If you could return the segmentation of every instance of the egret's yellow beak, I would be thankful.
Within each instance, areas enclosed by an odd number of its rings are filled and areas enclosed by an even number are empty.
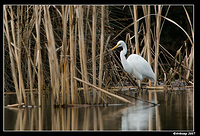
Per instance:
[[[111,49],[111,51],[117,48],[120,44],[117,44],[116,46]]]

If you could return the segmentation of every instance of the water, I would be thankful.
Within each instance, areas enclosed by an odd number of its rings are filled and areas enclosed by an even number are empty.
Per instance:
[[[136,106],[128,105],[113,98],[109,103],[116,103],[106,106],[97,106],[79,107],[57,108],[52,108],[51,103],[50,94],[44,95],[42,101],[43,105],[42,107],[14,108],[4,108],[4,130],[71,130],[129,130],[133,131],[156,130],[193,130],[193,91],[186,91],[179,90],[171,92],[156,92],[152,91],[147,94],[143,93],[129,92],[129,95],[161,104],[158,106],[154,106],[151,104],[128,97],[122,96],[136,103]],[[16,103],[16,95],[6,94],[4,97],[4,105]],[[34,99],[37,100],[37,97]]]

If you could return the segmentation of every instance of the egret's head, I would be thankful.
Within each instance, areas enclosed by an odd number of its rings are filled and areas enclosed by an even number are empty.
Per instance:
[[[121,40],[119,41],[118,41],[117,45],[111,49],[111,51],[119,47],[121,47],[125,46],[125,42]]]

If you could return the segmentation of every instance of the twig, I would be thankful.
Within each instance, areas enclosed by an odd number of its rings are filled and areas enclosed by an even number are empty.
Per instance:
[[[102,92],[112,96],[118,99],[127,103],[134,104],[136,104],[124,98],[109,92],[105,90],[95,86],[94,85],[80,79],[76,77],[74,77],[74,79],[79,81],[92,87]]]
[[[156,106],[159,106],[160,104],[152,102],[145,100],[132,96],[128,95],[124,93],[123,95],[133,98],[138,100],[152,104]]]

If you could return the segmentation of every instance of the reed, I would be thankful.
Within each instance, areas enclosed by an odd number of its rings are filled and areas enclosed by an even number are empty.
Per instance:
[[[42,91],[42,63],[40,44],[40,32],[41,16],[41,6],[35,6],[35,17],[36,21],[35,19],[36,34],[36,38],[37,52],[36,65],[38,68],[38,99],[39,97],[38,102],[40,103],[38,103],[40,107],[42,104],[41,99],[42,99],[41,95]]]
[[[162,10],[162,9],[161,5],[158,5],[158,10],[156,5],[155,7],[154,5],[155,13],[155,14],[159,14],[157,15],[156,16],[156,37],[155,42],[156,40],[155,47],[155,61],[154,65],[155,63],[154,70],[156,79],[154,83],[154,87],[155,86],[157,85],[158,75],[159,71],[158,73],[158,63],[159,49],[160,34],[160,33],[161,15],[160,17]]]
[[[140,54],[139,50],[139,46],[138,33],[138,22],[135,21],[137,21],[138,18],[137,7],[136,5],[133,6],[134,12],[133,11],[134,15],[134,22],[136,22],[135,24],[134,25],[135,39],[135,40],[136,54]]]
[[[24,34],[24,38],[27,39],[25,43],[27,46],[28,44],[28,52],[27,50],[28,54],[27,52],[28,56],[27,54],[28,58],[28,70],[29,80],[30,84],[29,82],[30,87],[31,97],[31,104],[34,105],[35,105],[35,103],[33,93],[33,80],[32,76],[31,61],[32,63],[31,56],[31,49],[30,51],[31,47],[31,43],[30,36],[32,29],[29,29],[28,26],[29,24],[30,23],[34,21],[32,21],[31,20],[33,20],[33,15],[32,17],[30,21],[29,23],[29,15],[28,5],[27,7],[27,15],[26,17],[27,21],[25,23],[26,29],[27,27],[26,31],[28,31]],[[33,24],[35,23],[31,23]]]
[[[77,81],[83,82],[83,83],[88,85],[102,92],[112,96],[122,101],[127,103],[134,104],[134,103],[124,98],[109,92],[105,90],[95,86],[94,85],[82,80],[78,78],[74,77],[74,79],[79,80]]]
[[[96,17],[97,19],[96,15],[97,17],[96,12],[96,6],[93,6],[93,11],[92,20],[93,18],[92,27],[92,61],[93,73],[92,71],[93,77],[93,85],[96,86],[96,24],[97,22],[96,19],[97,21]],[[93,104],[96,103],[96,89],[93,89]]]
[[[146,38],[147,42],[146,40],[147,46],[147,48],[148,62],[151,67],[151,48],[150,50],[151,46],[151,42],[150,27],[150,15],[149,17],[150,13],[150,5],[146,5],[148,6],[142,6],[143,10],[144,16],[148,16],[145,18],[146,30]]]
[[[4,6],[4,13],[5,13],[4,17],[4,21],[5,27],[4,32],[6,36],[8,43],[9,49],[9,53],[11,64],[12,75],[15,87],[15,91],[16,91],[17,98],[19,105],[20,107],[22,103],[22,98],[21,94],[19,90],[17,78],[15,70],[15,66],[13,56],[14,51],[13,50],[11,46],[11,38],[9,32],[9,28],[8,24],[7,13],[8,7],[6,6]]]
[[[83,17],[83,11],[82,6],[78,6],[76,11],[78,20],[78,24],[79,38],[79,45],[80,59],[81,65],[82,79],[87,81],[88,80],[87,73],[87,69],[86,65],[87,67],[86,58],[87,60],[86,55],[85,47],[84,36],[84,32]],[[84,89],[84,93],[85,103],[89,103],[89,98],[88,87],[87,85],[83,85]]]
[[[148,6],[142,6],[143,10],[144,16],[148,16],[145,18],[146,30],[146,42],[147,46],[146,44],[147,48],[147,57],[148,55],[147,60],[149,61],[147,61],[151,67],[151,37],[150,30],[151,32],[150,27],[150,15],[149,17],[150,13],[150,5],[146,5]],[[149,86],[151,86],[151,82],[149,79]]]
[[[101,36],[100,51],[100,56],[99,71],[99,88],[103,87],[102,86],[102,81],[103,67],[103,53],[104,39],[104,34],[105,20],[105,16],[104,12],[105,6],[101,6]],[[101,92],[98,92],[98,96],[97,103],[100,103],[100,100]]]
[[[19,24],[22,24],[23,25],[22,19],[23,15],[22,14],[23,10],[23,6],[21,6],[21,10],[20,11],[20,6],[18,6],[17,9],[18,9],[17,16],[18,20],[17,23],[18,21],[17,28],[17,36],[18,34],[17,39],[17,44],[19,49],[20,49],[18,53],[18,64],[19,80],[19,86],[22,91],[24,102],[27,107],[27,103],[28,104],[26,99],[25,88],[22,74],[21,62],[22,64],[21,60],[22,44],[22,34],[20,34],[20,33],[22,29]]]
[[[34,105],[35,105],[35,103],[33,95],[33,85],[32,72],[31,68],[30,55],[30,43],[29,45],[29,49],[28,53],[29,51],[28,62],[28,72],[30,83],[29,82],[30,86],[31,98],[31,104]]]
[[[15,57],[17,65],[19,77],[19,91],[20,95],[22,93],[24,100],[25,105],[27,105],[26,100],[25,92],[24,88],[23,77],[22,79],[21,64],[21,60],[20,62],[21,57],[20,52],[21,54],[21,49],[19,48],[21,48],[19,44],[21,44],[19,36],[19,32],[20,30],[19,25],[17,27],[18,39],[17,37],[18,41],[17,43],[16,39],[15,28],[14,24],[15,26],[14,19],[14,14],[12,8],[12,6],[10,6],[10,13],[9,11],[11,18],[11,28],[12,32],[13,42],[15,49]],[[20,10],[18,5],[17,10],[17,14],[18,24],[19,24],[19,14]],[[21,97],[20,99],[22,99]]]
[[[36,105],[43,106],[41,94],[44,88],[51,90],[53,97],[53,105],[62,106],[81,103],[79,95],[83,89],[84,101],[85,104],[94,103],[100,103],[100,97],[105,103],[101,93],[107,94],[94,87],[92,89],[93,99],[90,95],[90,89],[86,83],[78,82],[74,78],[80,78],[84,81],[104,90],[113,86],[122,86],[129,83],[135,87],[136,83],[133,77],[125,72],[121,65],[118,52],[109,52],[109,49],[115,45],[118,40],[123,40],[122,34],[126,35],[126,41],[128,44],[128,54],[134,53],[139,54],[145,58],[151,66],[153,66],[157,81],[162,81],[166,84],[170,84],[178,75],[179,80],[183,79],[187,82],[193,84],[193,80],[194,40],[194,34],[191,21],[188,12],[184,6],[185,15],[190,28],[189,32],[184,29],[178,23],[167,17],[168,12],[170,12],[169,8],[163,11],[163,6],[137,5],[131,6],[124,6],[124,8],[129,8],[130,14],[134,21],[127,25],[120,23],[120,19],[124,21],[129,20],[122,18],[115,19],[109,16],[113,11],[107,6],[94,6],[70,5],[62,6],[46,5],[10,6],[4,5],[4,27],[6,54],[5,53],[6,63],[6,69],[5,74],[8,75],[4,85],[8,88],[11,84],[15,89],[19,106],[23,103],[27,106],[25,89],[31,91],[31,104]],[[165,48],[165,44],[161,45],[160,40],[162,38],[161,31],[165,21],[168,21],[182,30],[187,37],[186,42],[177,52],[175,56]],[[38,103],[34,102],[33,96],[34,90],[38,91]],[[113,29],[112,21],[115,21],[119,29]],[[150,14],[150,8],[154,8],[155,14]],[[144,11],[141,18],[140,10]],[[166,11],[165,16],[161,15]],[[126,10],[120,10],[120,12],[124,12]],[[169,71],[172,66],[171,74]],[[135,46],[132,45],[135,40]],[[161,26],[161,18],[163,20]],[[142,49],[140,53],[139,47]],[[9,59],[10,64],[7,64]],[[163,63],[165,60],[166,64]]]
[[[80,17],[80,22],[81,28],[80,26],[81,30],[81,37],[82,53],[83,68],[83,72],[84,80],[87,81],[88,81],[87,66],[87,55],[85,43],[84,37],[85,39],[84,34],[84,30],[83,15],[83,7],[81,6],[79,7]],[[86,104],[90,103],[89,94],[89,90],[87,85],[85,85],[85,91],[84,89],[85,93],[85,102]]]
[[[68,10],[68,6],[62,6],[62,21],[63,31],[63,35],[62,48],[61,55],[63,55],[63,57],[61,57],[63,62],[63,66],[61,66],[61,71],[62,79],[61,83],[62,95],[62,105],[65,105],[66,99],[67,96],[67,104],[71,103],[70,102],[69,85],[69,65],[67,59],[67,38],[66,40],[67,32],[67,26],[68,16],[67,12]]]
[[[54,38],[52,25],[51,22],[49,10],[49,6],[44,6],[44,18],[43,22],[45,29],[46,34],[48,43],[47,42],[46,46],[48,50],[49,62],[50,67],[51,83],[52,90],[54,101],[55,99],[55,103],[52,104],[59,105],[59,84],[59,78],[60,76],[59,71],[59,67],[56,52],[55,46],[55,42]]]
[[[192,45],[189,57],[189,60],[188,69],[192,69],[194,56],[194,45]],[[189,76],[191,71],[189,70],[187,70],[186,79],[189,79]]]
[[[75,60],[74,51],[74,39],[73,24],[73,9],[71,8],[73,8],[70,4],[69,9],[69,21],[70,37],[70,65],[71,81],[71,102],[72,104],[76,103],[75,94],[75,90],[76,92],[74,84],[74,80],[73,78],[75,74],[75,69],[74,58]]]

